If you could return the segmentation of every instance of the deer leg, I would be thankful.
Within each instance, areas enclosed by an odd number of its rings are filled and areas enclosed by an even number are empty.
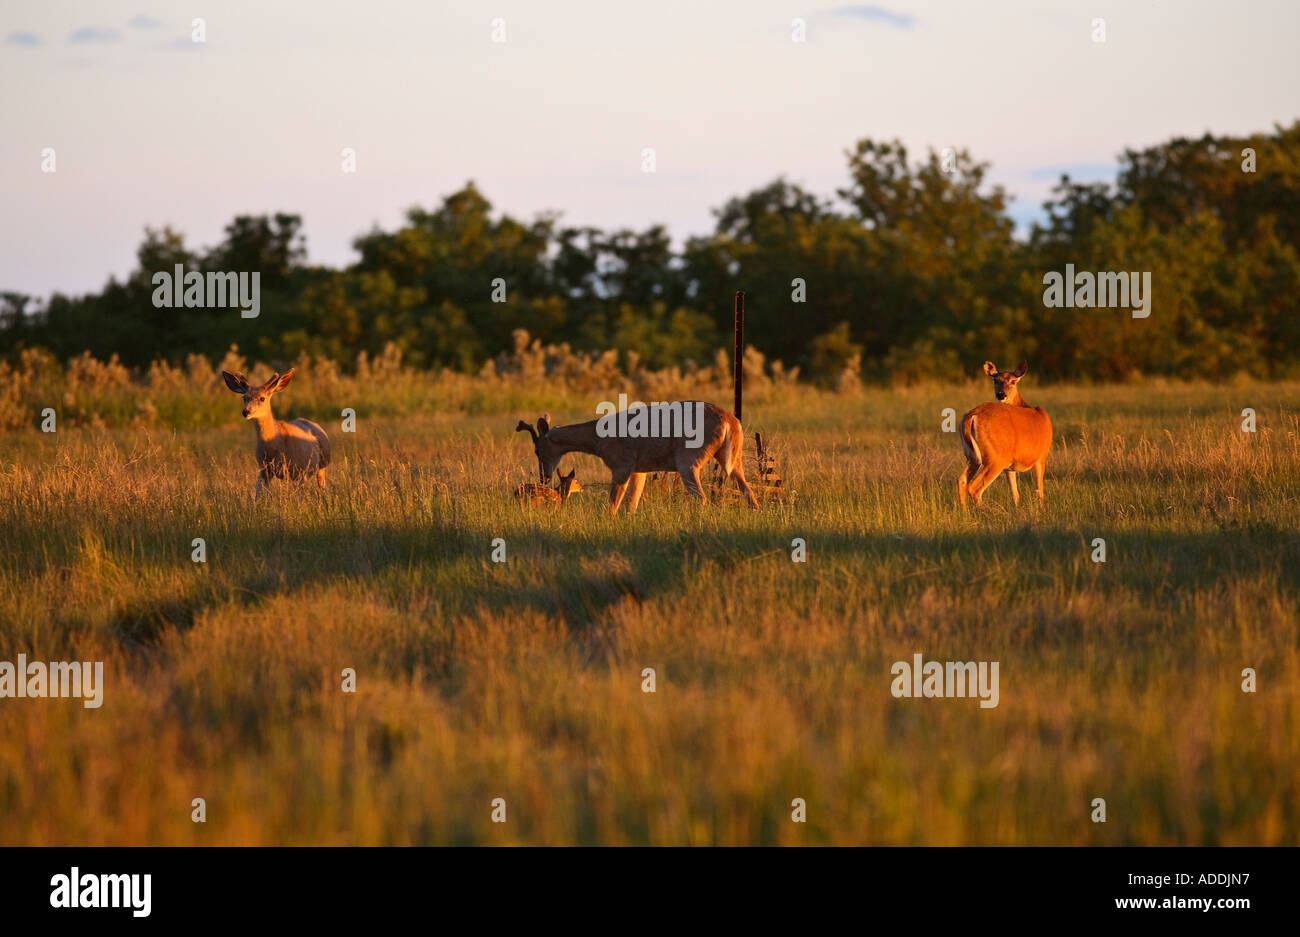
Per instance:
[[[630,469],[620,469],[612,472],[610,495],[611,503],[611,514],[616,514],[624,498],[628,485],[629,479],[632,473]]]
[[[264,468],[258,472],[256,484],[255,495],[255,501],[260,499],[265,488],[269,486],[269,476]]]
[[[715,456],[725,473],[735,480],[739,489],[749,502],[752,508],[759,509],[759,504],[753,492],[745,479],[741,454],[733,450],[728,457],[723,455],[723,451],[720,447]]]
[[[737,467],[732,473],[740,490],[747,499],[753,509],[759,509],[759,504],[755,495],[744,477],[743,472]]]
[[[1044,500],[1044,490],[1045,456],[1032,466],[1038,496],[1041,504]]]
[[[690,469],[690,474],[689,479],[683,479],[687,484],[687,489],[698,498],[701,504],[707,504],[707,499],[703,491],[699,475],[700,469],[699,465],[693,465]]]
[[[316,473],[316,479],[318,488],[324,490],[326,486],[325,482],[326,474],[325,468],[319,468]]]
[[[959,498],[964,510],[966,506],[966,498],[968,492],[974,498],[976,494],[974,482],[982,467],[981,463],[968,456],[959,478],[958,485]],[[980,505],[977,500],[976,505]]]
[[[692,466],[679,473],[682,483],[686,492],[701,503],[706,503],[706,499],[701,486],[697,467]]]
[[[628,513],[635,513],[636,511],[646,483],[647,477],[647,473],[634,473],[631,477],[630,488],[630,492],[628,500]]]
[[[1017,473],[1013,467],[1006,470],[1006,475],[1012,491],[1013,499],[1013,504],[1018,507],[1019,499]]]
[[[997,466],[986,463],[967,484],[976,507],[982,507],[982,495],[984,491],[996,478],[1001,471]]]
[[[707,459],[707,455],[697,462],[684,453],[680,453],[677,458],[678,473],[687,492],[702,504],[707,502],[701,486],[699,475],[700,467]]]

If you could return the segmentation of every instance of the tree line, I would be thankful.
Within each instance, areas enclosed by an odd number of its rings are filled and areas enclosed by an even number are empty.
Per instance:
[[[358,259],[342,270],[308,263],[300,215],[236,216],[212,249],[192,247],[172,228],[147,229],[132,274],[94,294],[41,299],[0,292],[0,357],[15,358],[24,347],[44,347],[63,360],[86,351],[136,367],[198,353],[218,360],[232,344],[267,362],[291,362],[304,352],[350,365],[362,350],[374,356],[392,342],[411,366],[471,371],[511,345],[514,330],[580,350],[634,352],[650,367],[708,360],[730,340],[732,292],[749,293],[749,343],[815,380],[831,381],[853,367],[881,381],[966,377],[986,358],[1030,358],[1041,377],[1122,380],[1141,374],[1183,378],[1284,377],[1300,371],[1300,129],[1300,122],[1248,137],[1179,138],[1121,155],[1114,183],[1077,182],[1063,175],[1044,206],[1045,219],[1017,237],[1006,191],[985,181],[990,167],[963,150],[935,152],[914,160],[900,142],[863,139],[847,151],[846,184],[834,193],[820,195],[782,177],[716,208],[714,230],[675,247],[663,226],[613,230],[568,226],[553,212],[525,220],[498,213],[472,182],[431,208],[412,207],[397,231],[374,229],[354,239]],[[154,275],[179,266],[190,272],[259,271],[261,299],[256,319],[230,309],[156,306]],[[1152,286],[1148,316],[1136,319],[1128,309],[1047,306],[1043,280],[1069,266],[1078,271],[1149,272]]]

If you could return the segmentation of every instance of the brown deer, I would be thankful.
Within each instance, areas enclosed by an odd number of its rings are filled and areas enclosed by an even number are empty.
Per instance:
[[[264,487],[273,478],[300,480],[314,474],[319,488],[325,488],[325,469],[329,462],[330,446],[328,436],[320,426],[306,419],[279,421],[273,417],[270,396],[286,389],[294,374],[294,368],[282,374],[276,373],[262,386],[251,386],[243,375],[222,371],[223,380],[229,389],[243,397],[243,417],[254,422],[256,433],[256,455],[259,466],[255,496],[260,498]]]
[[[522,484],[515,489],[514,496],[517,500],[531,507],[544,507],[561,505],[573,495],[583,490],[583,486],[576,479],[576,468],[566,475],[561,472],[558,489],[546,485],[532,484]]]
[[[1045,461],[1052,442],[1052,427],[1047,412],[1042,407],[1031,407],[1020,395],[1017,385],[1027,372],[1027,362],[1022,361],[1014,372],[1000,371],[992,361],[986,361],[982,370],[993,379],[996,401],[981,404],[963,416],[961,423],[961,440],[967,464],[959,477],[958,488],[961,505],[965,508],[968,488],[976,506],[981,506],[983,493],[1001,472],[1006,472],[1015,505],[1019,504],[1017,473],[1033,469],[1039,501],[1044,501]]]
[[[743,433],[740,422],[733,415],[710,403],[697,400],[655,405],[666,408],[679,404],[678,413],[690,406],[703,415],[698,447],[689,446],[685,435],[634,436],[601,433],[602,420],[551,427],[549,413],[538,420],[536,430],[524,420],[517,422],[516,431],[528,431],[533,439],[542,483],[549,482],[562,456],[573,451],[597,456],[611,470],[610,511],[616,514],[631,486],[627,513],[635,513],[649,472],[677,471],[687,491],[702,503],[706,501],[698,474],[711,457],[718,462],[726,478],[732,478],[755,510],[759,505],[743,475]],[[618,416],[636,412],[634,407]]]

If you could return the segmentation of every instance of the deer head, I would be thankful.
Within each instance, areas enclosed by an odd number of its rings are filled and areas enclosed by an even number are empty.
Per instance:
[[[560,480],[559,491],[562,502],[567,500],[570,496],[583,490],[583,486],[576,480],[576,467],[570,471],[567,475],[560,473]]]
[[[516,427],[516,432],[525,431],[529,432],[533,440],[535,454],[538,460],[539,472],[539,479],[542,484],[547,484],[556,471],[560,459],[564,453],[556,450],[547,438],[550,430],[549,413],[538,419],[536,430],[524,420],[520,420]]]
[[[250,386],[243,374],[233,374],[223,370],[222,377],[227,387],[233,392],[243,396],[243,407],[242,414],[245,419],[255,420],[271,416],[270,399],[273,394],[285,390],[293,376],[295,369],[291,369],[282,375],[277,372],[264,384],[256,387]]]
[[[1027,372],[1027,362],[1022,360],[1014,371],[1000,371],[994,363],[990,361],[984,362],[983,370],[993,380],[995,396],[998,401],[1013,405],[1024,405],[1017,387],[1018,382]]]

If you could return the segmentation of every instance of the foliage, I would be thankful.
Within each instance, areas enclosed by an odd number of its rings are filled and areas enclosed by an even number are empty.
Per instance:
[[[1031,359],[1038,374],[1054,379],[1125,380],[1145,374],[1185,378],[1282,377],[1300,374],[1300,122],[1248,137],[1181,138],[1121,155],[1115,184],[1075,182],[1064,175],[1045,207],[1047,219],[1017,239],[1004,190],[986,183],[989,167],[963,150],[912,161],[902,143],[862,139],[846,154],[848,182],[832,196],[822,196],[781,178],[723,204],[712,233],[689,239],[677,250],[663,227],[615,231],[563,226],[555,213],[524,221],[496,212],[472,182],[431,208],[412,207],[397,231],[375,229],[356,238],[357,262],[338,270],[307,265],[301,218],[288,213],[234,218],[219,245],[194,249],[173,229],[146,230],[135,271],[96,294],[36,301],[19,293],[0,293],[0,355],[16,366],[24,349],[45,348],[64,361],[85,353],[138,369],[199,354],[215,361],[234,343],[284,367],[304,354],[345,365],[394,345],[410,367],[473,373],[511,343],[515,330],[586,353],[612,349],[660,368],[702,361],[730,334],[733,290],[749,294],[749,338],[759,352],[800,365],[807,377],[833,386],[855,354],[878,382],[965,378],[985,360]],[[246,320],[232,310],[155,308],[152,275],[179,265],[201,271],[259,271],[262,313]],[[1069,264],[1079,271],[1150,272],[1153,292],[1150,317],[1135,320],[1126,309],[1059,309],[1043,305],[1043,276]],[[1245,149],[1253,148],[1256,172],[1243,171]]]

